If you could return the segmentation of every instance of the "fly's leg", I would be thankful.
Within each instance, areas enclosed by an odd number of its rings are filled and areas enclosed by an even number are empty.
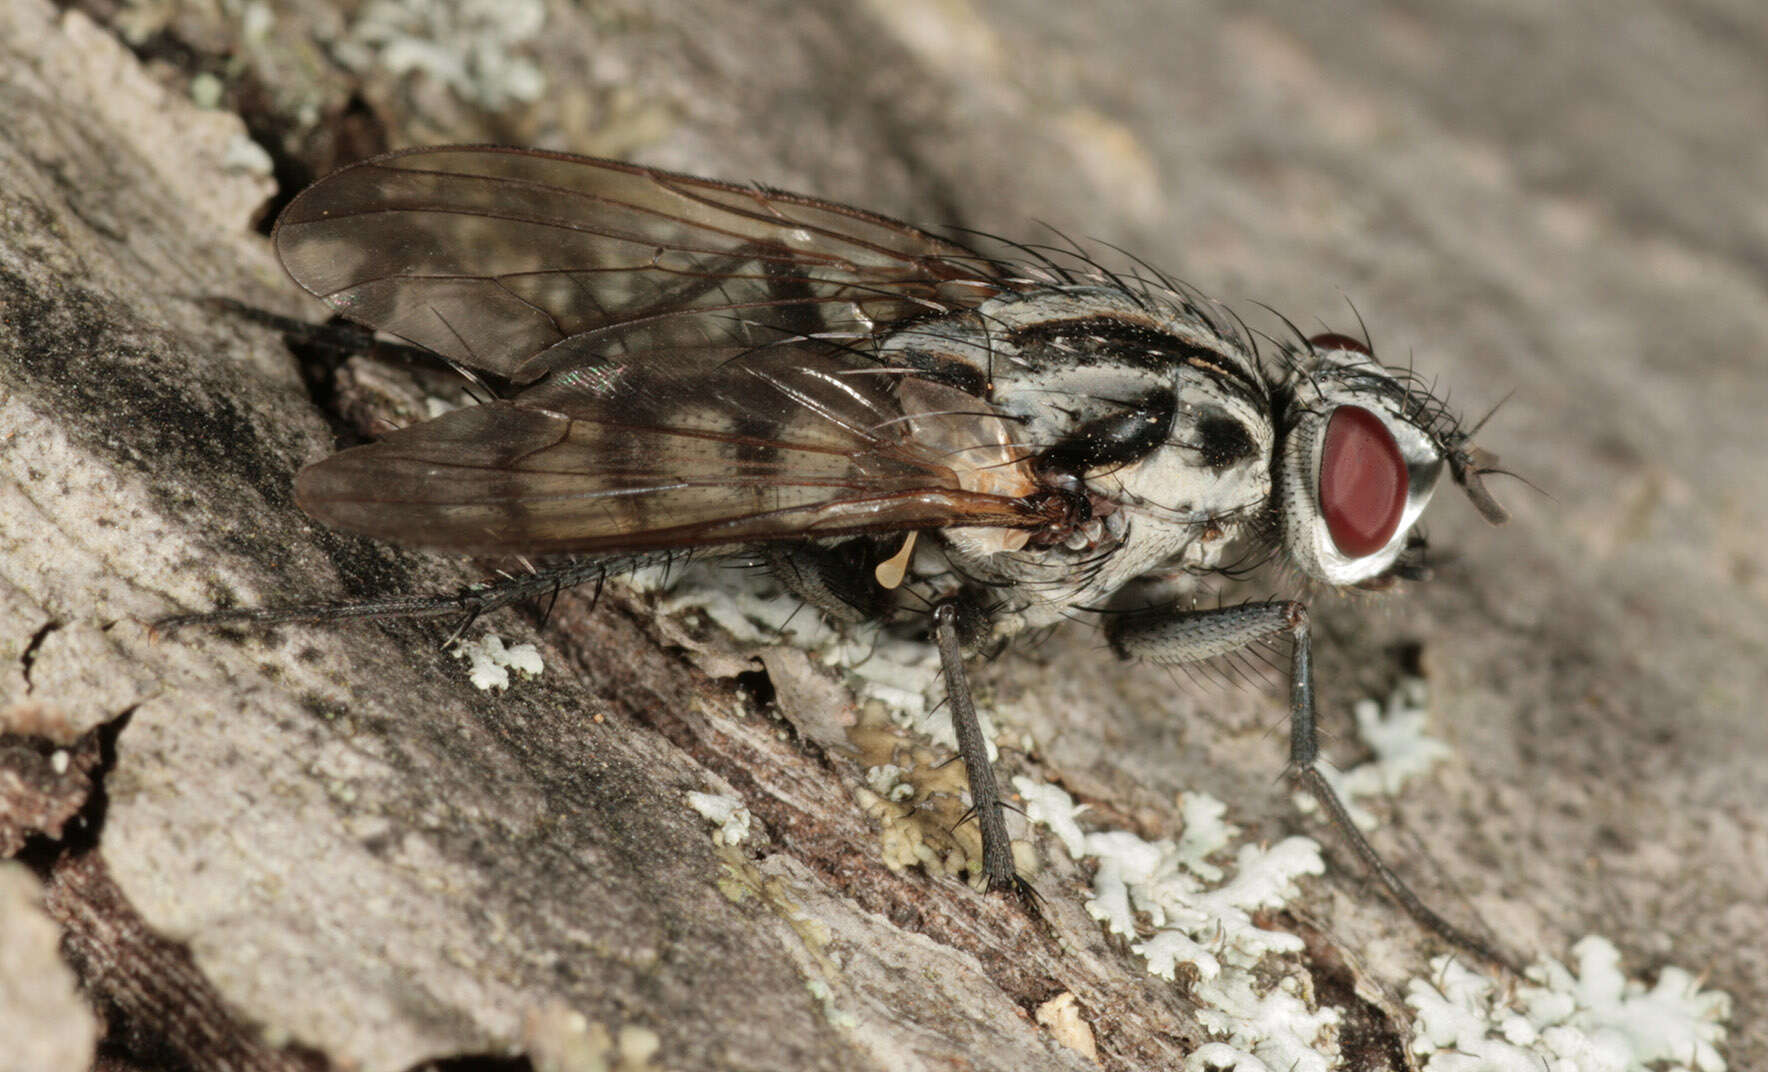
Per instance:
[[[341,354],[367,354],[435,368],[446,367],[447,361],[426,348],[379,339],[373,329],[346,322],[319,323],[285,316],[230,298],[222,297],[197,298],[198,303],[212,310],[240,318],[280,333],[296,344],[310,345]]]
[[[1271,601],[1211,609],[1177,612],[1165,609],[1141,611],[1112,618],[1106,626],[1110,643],[1119,656],[1170,665],[1198,662],[1286,634],[1293,639],[1290,692],[1291,731],[1289,773],[1293,780],[1312,795],[1367,868],[1419,924],[1475,957],[1516,972],[1513,963],[1485,941],[1461,930],[1430,909],[1381,858],[1350,818],[1345,806],[1320,772],[1309,621],[1306,605],[1291,601]]]
[[[462,616],[463,621],[449,640],[456,638],[482,614],[525,600],[550,595],[567,588],[593,582],[598,585],[607,577],[658,561],[667,556],[633,556],[609,559],[588,559],[541,567],[529,572],[505,576],[488,584],[454,593],[402,596],[279,607],[246,607],[168,616],[151,623],[156,632],[169,633],[183,628],[234,625],[268,626],[301,622],[329,622],[356,619],[379,619]]]
[[[880,618],[889,612],[891,592],[875,582],[873,571],[879,558],[870,540],[852,540],[831,547],[811,544],[770,544],[757,550],[769,570],[792,594],[836,621],[851,624]]]
[[[964,608],[958,599],[948,599],[933,607],[934,637],[941,659],[953,726],[970,788],[973,812],[982,837],[983,873],[989,890],[1026,890],[1016,871],[996,777],[987,757],[987,748],[963,666],[964,637]]]
[[[953,725],[971,793],[972,811],[981,831],[984,878],[989,889],[1025,892],[1026,888],[1016,871],[996,777],[987,757],[987,748],[963,665],[964,650],[977,628],[971,608],[961,597],[944,600],[932,608],[933,634],[939,651]],[[851,541],[831,547],[815,545],[785,545],[763,550],[763,558],[769,568],[794,595],[839,621],[853,622],[876,617],[888,610],[890,592],[876,582],[873,571],[881,555],[870,541]]]

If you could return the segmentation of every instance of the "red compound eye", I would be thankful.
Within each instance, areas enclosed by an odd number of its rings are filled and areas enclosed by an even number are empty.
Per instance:
[[[1409,485],[1408,469],[1397,445],[1380,418],[1366,409],[1348,405],[1338,407],[1329,418],[1323,443],[1319,483],[1319,502],[1330,536],[1340,552],[1351,558],[1363,558],[1382,549],[1393,537],[1406,503]]]

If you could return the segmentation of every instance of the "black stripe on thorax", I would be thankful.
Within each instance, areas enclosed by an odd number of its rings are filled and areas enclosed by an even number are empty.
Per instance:
[[[1045,321],[1017,328],[1006,335],[1005,340],[1023,353],[1034,351],[1047,358],[1065,357],[1074,365],[1098,356],[1132,367],[1164,372],[1181,363],[1210,376],[1225,392],[1239,394],[1264,405],[1269,393],[1266,383],[1238,357],[1211,347],[1193,344],[1165,332],[1115,316],[1093,316]]]

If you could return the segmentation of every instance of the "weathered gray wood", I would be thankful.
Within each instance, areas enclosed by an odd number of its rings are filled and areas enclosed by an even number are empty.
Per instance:
[[[1108,1068],[1172,1067],[1205,1039],[1183,989],[1154,979],[1083,914],[1080,879],[1063,863],[1041,881],[1053,932],[951,880],[887,871],[850,760],[796,743],[731,688],[752,649],[618,595],[594,611],[570,595],[544,631],[515,617],[497,629],[542,645],[550,670],[500,696],[478,693],[425,626],[290,627],[269,635],[150,638],[137,621],[180,607],[458,584],[463,568],[336,538],[305,523],[288,501],[288,479],[332,442],[279,339],[187,300],[215,293],[306,316],[250,222],[272,188],[232,114],[192,106],[189,75],[203,57],[233,56],[225,99],[313,167],[377,134],[344,108],[357,88],[397,144],[490,139],[606,153],[814,192],[908,217],[1034,237],[1033,218],[1128,248],[1221,297],[1263,299],[1303,323],[1349,327],[1348,294],[1389,356],[1409,352],[1474,412],[1515,391],[1482,440],[1553,497],[1497,485],[1517,521],[1494,532],[1447,492],[1430,525],[1447,558],[1437,584],[1395,598],[1318,602],[1328,727],[1394,678],[1400,646],[1421,645],[1453,763],[1407,793],[1377,843],[1439,908],[1484,919],[1516,953],[1561,955],[1583,933],[1610,935],[1640,973],[1669,962],[1702,971],[1737,1000],[1732,1067],[1768,1065],[1760,1010],[1768,999],[1765,815],[1768,481],[1762,470],[1768,163],[1760,149],[1768,40],[1750,5],[1607,4],[1601,11],[1260,6],[898,5],[828,14],[813,5],[651,3],[548,10],[546,26],[502,50],[534,61],[545,92],[515,101],[523,77],[486,48],[470,81],[394,73],[395,55],[317,5],[262,28],[176,7],[146,65],[104,29],[33,0],[6,0],[0,30],[0,467],[0,721],[53,708],[64,740],[125,713],[99,846],[111,880],[147,927],[179,943],[240,1023],[377,1071],[454,1053],[608,1047],[557,1013],[568,1008],[635,1047],[652,1031],[668,1068],[1091,1068],[1029,1016],[1061,991],[1075,993]],[[1001,720],[1039,743],[1008,765],[1061,780],[1113,823],[1170,835],[1175,791],[1208,790],[1256,835],[1320,834],[1275,784],[1283,754],[1275,692],[1175,688],[1163,671],[1124,670],[1079,629],[985,671]],[[1323,991],[1347,951],[1376,986],[1399,987],[1433,947],[1335,852],[1301,922]],[[714,788],[742,795],[767,834],[749,853],[716,849],[682,794]],[[1406,1028],[1364,1007],[1381,1039]],[[828,695],[815,668],[792,695]]]

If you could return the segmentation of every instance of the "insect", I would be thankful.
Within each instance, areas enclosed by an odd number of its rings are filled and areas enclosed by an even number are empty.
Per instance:
[[[1495,461],[1410,373],[1377,363],[1367,343],[1332,333],[1264,345],[1239,321],[1151,269],[1115,274],[1082,256],[1017,245],[998,257],[869,212],[802,196],[568,155],[481,147],[416,149],[341,169],[300,194],[278,220],[273,243],[293,279],[347,317],[510,385],[505,397],[467,406],[326,458],[298,474],[295,498],[311,517],[336,528],[424,550],[525,558],[532,569],[465,593],[291,608],[251,608],[173,617],[161,625],[480,613],[673,555],[740,552],[757,556],[795,595],[841,621],[921,615],[939,652],[983,846],[982,875],[997,890],[1020,883],[964,668],[966,658],[1071,616],[1095,612],[1118,656],[1184,665],[1290,637],[1291,770],[1394,896],[1424,925],[1480,955],[1500,959],[1422,904],[1362,837],[1319,772],[1308,610],[1300,600],[1269,600],[1199,610],[1183,596],[1211,577],[1270,561],[1312,586],[1374,588],[1420,573],[1421,540],[1412,532],[1445,469],[1490,523],[1507,518],[1481,482]]]

